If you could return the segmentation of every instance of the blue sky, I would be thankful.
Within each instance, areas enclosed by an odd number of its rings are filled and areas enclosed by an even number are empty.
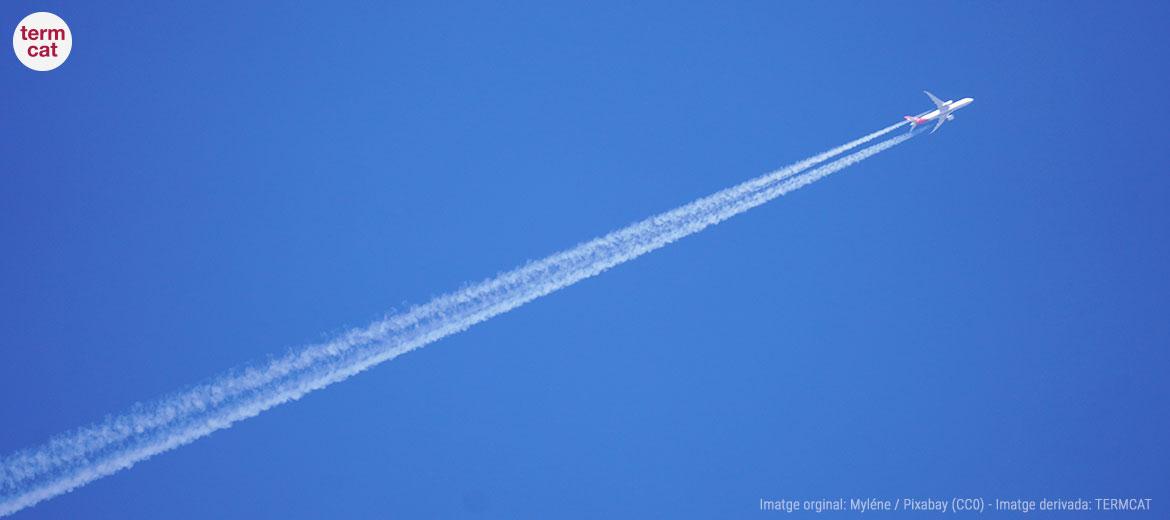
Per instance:
[[[69,22],[76,43],[62,68],[41,74],[0,58],[0,331],[0,453],[6,454],[239,365],[312,342],[853,139],[930,106],[921,90],[976,100],[944,128],[693,237],[296,402],[18,514],[18,518],[300,518],[757,516],[758,499],[866,496],[1149,497],[1165,511],[1167,470],[1170,257],[1170,152],[1165,145],[1169,7],[1162,3],[691,3],[333,3],[12,2],[0,10],[9,27],[33,11],[50,10]]]

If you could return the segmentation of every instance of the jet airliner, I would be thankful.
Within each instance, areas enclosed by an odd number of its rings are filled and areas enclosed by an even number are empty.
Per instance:
[[[911,131],[917,126],[933,120],[938,120],[930,133],[934,133],[942,126],[944,122],[954,119],[953,112],[968,105],[973,102],[973,98],[967,97],[957,101],[951,100],[944,102],[928,91],[923,91],[936,106],[935,110],[916,116],[904,116],[904,118],[911,123]]]

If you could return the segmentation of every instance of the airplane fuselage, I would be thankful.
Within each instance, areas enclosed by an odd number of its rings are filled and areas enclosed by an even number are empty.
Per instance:
[[[943,108],[939,108],[913,118],[907,116],[907,119],[912,119],[915,124],[919,125],[936,119],[944,113],[948,115],[959,109],[963,108],[973,102],[973,98],[968,97],[955,101],[953,100],[945,102]]]

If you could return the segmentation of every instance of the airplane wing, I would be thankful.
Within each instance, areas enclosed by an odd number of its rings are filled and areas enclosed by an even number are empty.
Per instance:
[[[930,133],[932,134],[938,130],[947,119],[947,115],[941,113],[936,124]]]
[[[944,107],[944,103],[938,98],[934,95],[928,91],[923,91],[931,100],[935,104],[937,108],[941,109]]]

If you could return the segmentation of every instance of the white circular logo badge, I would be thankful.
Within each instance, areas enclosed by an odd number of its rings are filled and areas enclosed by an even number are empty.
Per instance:
[[[38,71],[48,71],[59,67],[70,55],[72,44],[72,34],[65,21],[56,15],[48,12],[36,12],[25,17],[16,27],[13,37],[13,48],[19,60],[28,68]]]

